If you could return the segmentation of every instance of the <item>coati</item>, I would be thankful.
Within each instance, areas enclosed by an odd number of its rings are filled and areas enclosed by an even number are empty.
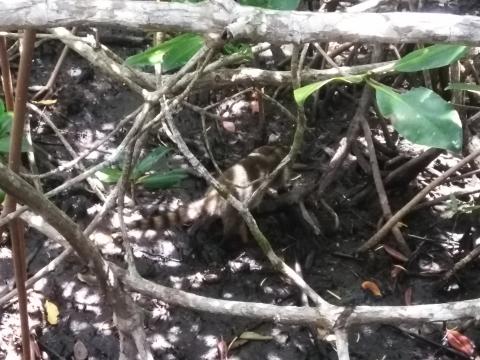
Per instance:
[[[248,238],[248,230],[243,220],[236,210],[221,196],[215,188],[209,187],[203,197],[171,212],[157,213],[142,221],[142,228],[154,227],[159,230],[168,228],[175,225],[194,223],[196,227],[214,218],[220,218],[223,224],[223,230],[224,240],[238,235],[244,243]],[[265,177],[275,169],[288,152],[288,148],[283,146],[264,145],[254,150],[244,158],[226,170],[217,180],[221,183],[241,202],[247,202]],[[270,184],[270,188],[279,189],[285,187],[289,179],[288,164],[277,175]],[[260,194],[250,206],[251,209],[259,205],[264,194]]]

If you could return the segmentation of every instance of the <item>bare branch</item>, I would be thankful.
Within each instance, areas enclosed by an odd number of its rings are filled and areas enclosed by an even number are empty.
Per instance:
[[[357,252],[364,252],[378,244],[396,224],[400,221],[431,191],[436,187],[441,184],[459,169],[480,155],[480,148],[463,159],[434,180],[413,198],[388,220],[376,234],[375,234],[357,249]]]
[[[480,19],[475,16],[464,16],[436,13],[416,13],[412,12],[394,13],[329,13],[268,10],[238,5],[232,0],[215,0],[205,1],[199,4],[190,4],[171,2],[131,1],[105,0],[100,2],[96,0],[85,0],[81,2],[73,0],[1,0],[2,16],[0,20],[0,29],[49,27],[94,26],[123,26],[148,29],[152,31],[190,31],[205,34],[215,34],[234,39],[249,39],[253,41],[267,41],[273,44],[333,41],[400,42],[451,42],[470,44],[477,44],[480,40]]]

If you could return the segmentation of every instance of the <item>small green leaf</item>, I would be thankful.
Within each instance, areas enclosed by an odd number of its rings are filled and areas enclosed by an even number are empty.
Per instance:
[[[416,50],[403,57],[396,62],[394,68],[400,72],[413,72],[436,68],[448,65],[456,61],[464,56],[468,50],[467,46],[443,44],[439,44]]]
[[[0,114],[4,113],[6,110],[3,100],[0,97]]]
[[[133,171],[132,178],[135,179],[139,177],[149,171],[153,170],[153,166],[161,159],[165,157],[165,155],[172,150],[164,146],[160,146],[153,150],[139,162]]]
[[[299,4],[300,0],[241,0],[238,2],[242,5],[252,6],[270,9],[279,10],[296,10]]]
[[[324,80],[314,83],[298,88],[294,90],[294,99],[298,105],[302,105],[311,94],[318,90],[325,85],[333,81],[343,81],[349,83],[361,83],[364,79],[364,75],[351,75],[353,76],[336,77]]]
[[[456,90],[461,91],[461,90],[473,92],[478,93],[480,93],[480,85],[464,83],[451,83],[444,89],[447,90]]]
[[[376,82],[368,81],[376,90],[376,98],[379,109],[382,115],[390,119],[395,129],[405,138],[414,143],[459,152],[462,147],[462,128],[459,116],[453,106],[429,89],[421,87],[413,89],[405,93],[401,94],[386,86]]]
[[[3,202],[5,198],[6,193],[1,189],[0,190],[0,203],[4,203]]]
[[[120,178],[122,174],[122,170],[116,167],[109,167],[95,173],[95,176],[101,181],[108,184],[117,183]]]
[[[160,189],[166,189],[174,186],[178,184],[181,180],[185,179],[188,175],[184,170],[180,169],[176,169],[165,173],[156,173],[139,178],[136,183],[141,184],[147,189],[151,190]]]
[[[253,59],[253,54],[251,48],[248,44],[233,42],[235,43],[230,42],[225,44],[223,48],[223,52],[227,55],[231,55],[237,53],[241,54],[242,55],[247,59]]]
[[[139,66],[162,64],[162,71],[167,72],[178,68],[182,66],[203,46],[204,42],[203,38],[197,34],[187,33],[175,37],[143,52],[130,57],[125,60],[126,65]]]

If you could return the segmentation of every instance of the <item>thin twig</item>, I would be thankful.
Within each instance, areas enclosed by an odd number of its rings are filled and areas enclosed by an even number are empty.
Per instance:
[[[322,48],[317,42],[313,43],[314,46],[317,50],[322,56],[325,60],[327,62],[334,68],[336,68],[340,73],[340,74],[344,75],[343,71]]]
[[[370,128],[365,116],[361,116],[360,121],[367,144],[369,152],[371,169],[375,185],[384,217],[387,219],[391,218],[392,212],[382,179],[376,155]],[[392,232],[401,251],[408,256],[411,252],[398,226],[393,226]],[[369,87],[369,97],[372,93],[372,91]]]
[[[40,90],[32,97],[32,100],[35,100],[41,97],[44,98],[48,96],[51,92],[59,73],[65,59],[68,53],[69,49],[65,44],[63,49],[48,80],[46,85],[42,86]],[[74,35],[76,31],[75,26],[70,32]]]
[[[18,173],[21,165],[21,153],[22,143],[26,113],[26,106],[28,91],[28,86],[32,62],[35,39],[35,30],[25,30],[23,40],[23,47],[21,55],[15,97],[13,122],[11,131],[8,164],[9,169],[13,173]],[[19,219],[15,219],[9,225],[11,239],[15,277],[15,283],[18,290],[18,300],[21,328],[22,348],[23,360],[30,360],[30,337],[28,321],[27,304],[27,298],[25,285],[26,277],[26,262],[24,232],[24,224]],[[17,206],[17,200],[12,194],[7,192],[3,212],[4,216],[14,211]]]
[[[7,52],[7,48],[6,38],[0,35],[0,65],[2,77],[2,82],[3,90],[5,98],[5,105],[7,111],[14,111],[14,98],[12,81],[9,61]],[[22,36],[24,35],[18,34]]]
[[[201,116],[202,129],[202,133],[206,149],[211,161],[214,166],[217,173],[217,175],[221,176],[222,175],[222,171],[219,166],[215,158],[211,148],[209,139],[208,138],[208,131],[210,128],[206,129],[206,116],[203,112],[200,116]]]
[[[28,104],[29,109],[33,110],[36,113],[49,125],[58,137],[72,158],[75,159],[79,157],[77,153],[70,144],[50,118],[36,106],[32,104]],[[105,201],[105,196],[102,191],[102,190],[99,186],[99,181],[87,177],[86,179],[88,183],[92,189],[102,201]],[[86,171],[85,167],[80,161],[76,165],[81,172]]]
[[[480,246],[477,246],[469,253],[463,258],[456,263],[455,264],[450,270],[445,273],[441,280],[443,282],[445,282],[449,280],[452,276],[465,267],[474,260],[480,255]]]
[[[208,111],[206,109],[196,105],[190,103],[186,101],[183,101],[182,104],[183,105],[188,108],[203,115],[207,116],[217,121],[221,121],[224,120],[221,116]]]
[[[451,200],[453,198],[457,198],[463,196],[471,195],[476,194],[480,192],[480,189],[473,189],[471,190],[462,190],[454,192],[451,193],[446,195],[440,196],[429,201],[422,202],[415,206],[412,210],[412,211],[416,211],[421,209],[443,203],[443,202]]]
[[[30,119],[27,119],[25,123],[25,129],[24,129],[26,141],[27,141],[29,149],[28,148],[27,156],[30,168],[30,170],[33,174],[37,174],[39,173],[35,158],[35,153],[33,150],[33,145],[31,133]],[[32,180],[35,187],[38,191],[43,193],[43,188],[40,179],[36,178]]]
[[[458,170],[480,155],[480,149],[478,149],[463,159],[434,180],[405,205],[384,224],[381,229],[356,250],[359,252],[363,252],[376,246],[388,233],[393,227],[395,225],[405,217],[429,192],[442,183]]]
[[[49,197],[59,194],[59,193],[84,180],[96,172],[116,162],[126,147],[137,135],[141,123],[135,121],[134,123],[122,141],[111,155],[105,160],[90,168],[84,172],[71,179],[54,189],[44,194],[44,196]],[[21,206],[11,213],[0,218],[0,227],[5,225],[29,208],[26,206]]]
[[[102,146],[106,142],[112,139],[112,138],[124,125],[138,114],[142,110],[142,105],[135,110],[120,120],[113,130],[104,137],[91,144],[90,148],[84,152],[74,159],[48,172],[36,175],[37,174],[29,174],[23,173],[21,174],[23,177],[35,179],[35,178],[42,179],[59,173],[69,169],[75,166],[82,160]]]
[[[294,123],[298,122],[297,121],[297,118],[283,105],[275,99],[264,92],[260,92],[261,96],[266,100],[273,104],[275,106]]]
[[[363,90],[356,112],[348,127],[346,137],[342,139],[338,148],[335,154],[330,161],[328,168],[323,174],[318,183],[317,193],[320,197],[332,183],[335,179],[336,175],[344,161],[347,157],[350,151],[353,142],[356,138],[358,133],[361,117],[367,111],[369,104],[369,92],[366,86]]]
[[[135,265],[133,253],[128,237],[128,233],[124,219],[124,201],[127,185],[130,180],[130,175],[132,171],[133,163],[132,165],[135,142],[132,141],[130,145],[126,148],[124,164],[122,174],[117,184],[118,192],[118,197],[117,201],[118,209],[118,213],[125,252],[125,257],[128,267],[129,272],[132,274],[138,274]],[[147,116],[150,111],[151,107],[150,103],[146,103],[144,107],[137,117],[135,121],[142,125],[145,121]]]

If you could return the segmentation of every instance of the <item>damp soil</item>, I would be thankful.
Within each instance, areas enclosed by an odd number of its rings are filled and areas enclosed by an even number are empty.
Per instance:
[[[354,251],[377,230],[381,213],[377,195],[371,191],[372,180],[352,154],[342,167],[341,174],[324,195],[325,207],[313,191],[305,202],[306,208],[318,222],[320,233],[316,234],[296,205],[255,213],[260,226],[278,254],[292,267],[298,264],[307,283],[327,301],[343,306],[424,304],[480,298],[480,286],[477,262],[466,268],[446,287],[437,287],[439,278],[474,246],[478,237],[478,215],[452,211],[446,205],[419,209],[405,219],[403,231],[414,254],[407,263],[401,262],[381,247],[364,256],[353,256]],[[137,267],[141,275],[154,282],[208,297],[282,305],[302,305],[302,295],[289,280],[275,272],[254,242],[245,245],[223,243],[219,223],[201,229],[193,235],[185,227],[162,231],[142,230],[135,226],[141,208],[164,206],[199,198],[207,185],[192,175],[176,188],[164,191],[135,190],[133,201],[127,203],[126,218]],[[231,344],[228,359],[337,359],[334,346],[326,341],[319,341],[310,327],[285,325],[206,313],[185,309],[137,294],[132,295],[145,316],[145,329],[156,359],[219,359],[219,347]],[[36,284],[29,294],[29,310],[33,337],[45,359],[73,359],[75,349],[85,346],[89,359],[114,359],[118,357],[118,340],[111,313],[96,285],[85,280],[86,267],[73,255]],[[79,56],[69,52],[52,95],[55,105],[44,106],[44,110],[78,152],[86,151],[92,143],[108,134],[118,121],[141,104],[141,99],[122,85],[109,79]],[[360,97],[358,88],[346,98],[341,92],[329,94],[328,102],[310,122],[300,161],[303,165],[292,184],[293,188],[315,181],[321,174],[345,133],[356,107],[350,99]],[[349,332],[351,359],[456,359],[442,347],[402,332],[398,327],[379,324],[358,327]],[[210,123],[213,153],[221,168],[226,168],[254,148],[259,117],[248,110],[252,99],[247,95],[221,104],[214,109],[221,115],[231,111],[235,130],[218,129],[218,124]],[[40,173],[48,171],[72,159],[58,138],[39,117],[29,115]],[[92,217],[101,201],[83,183],[51,199],[83,228]],[[398,210],[428,182],[453,163],[452,155],[443,154],[432,163],[413,181],[388,190],[393,211]],[[14,301],[0,311],[0,358],[17,359],[20,344],[17,307]],[[106,258],[120,264],[123,258],[118,218],[111,212],[91,237]],[[62,252],[62,248],[33,229],[27,229],[28,274],[32,275]],[[214,169],[204,146],[200,116],[184,109],[176,118],[180,130],[199,159],[214,173]],[[61,50],[58,43],[47,41],[36,50],[31,85],[45,85]],[[293,127],[275,108],[266,105],[267,135],[287,143]],[[0,294],[11,288],[13,281],[10,246],[0,247]],[[461,323],[436,323],[407,329],[441,345],[445,326],[452,327]],[[85,166],[95,164],[118,145],[125,133],[121,132],[87,158]],[[436,196],[479,185],[476,176],[446,184],[435,191]],[[72,169],[44,180],[45,192],[79,173]],[[45,299],[57,305],[60,313],[58,325],[47,324],[44,311]],[[139,47],[116,42],[110,45],[124,57],[135,53]],[[361,288],[365,281],[375,282],[383,294],[377,298]],[[477,11],[476,2],[456,1],[456,11]],[[247,332],[254,332],[264,338],[240,342],[237,338]],[[476,343],[480,343],[480,331],[470,327],[465,333]],[[293,110],[293,105],[286,94],[280,94],[280,102]],[[224,91],[210,101],[222,100],[235,93]],[[151,135],[147,148],[158,146],[158,136]],[[178,154],[172,154],[172,161],[181,165],[185,163]],[[133,39],[141,38],[141,33],[127,32]],[[389,247],[396,246],[388,239]]]

